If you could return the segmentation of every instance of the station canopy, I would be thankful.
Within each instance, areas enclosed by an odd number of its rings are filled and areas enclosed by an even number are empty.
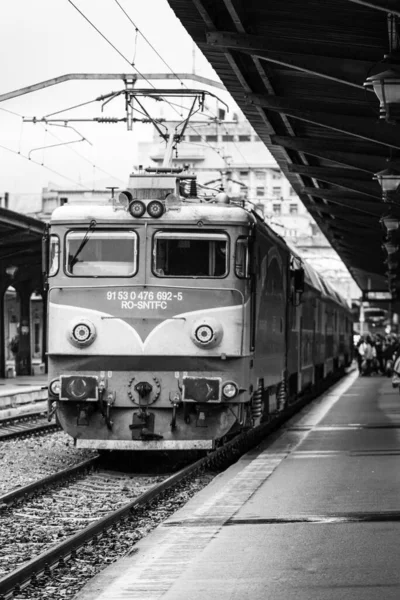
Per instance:
[[[379,101],[372,89],[365,89],[364,82],[375,73],[391,69],[391,65],[381,61],[391,51],[394,58],[400,41],[397,21],[400,17],[400,1],[393,0],[169,0],[170,6],[209,61],[262,140],[268,148],[300,198],[346,265],[362,290],[388,290],[388,258],[394,258],[383,245],[388,240],[395,243],[389,249],[392,253],[400,244],[383,227],[380,218],[388,213],[400,219],[400,203],[391,205],[383,201],[381,184],[373,176],[397,162],[400,171],[400,128],[395,119],[380,119]],[[392,268],[396,269],[397,261],[392,260]],[[390,276],[398,280],[398,271]],[[400,59],[398,70],[400,83]]]
[[[20,268],[26,267],[29,271],[33,266],[38,267],[41,265],[41,245],[42,239],[45,229],[45,224],[38,220],[4,208],[0,208],[0,266],[4,269],[13,266]]]

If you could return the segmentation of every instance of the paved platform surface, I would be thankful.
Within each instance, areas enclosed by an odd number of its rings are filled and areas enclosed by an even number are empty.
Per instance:
[[[37,410],[36,404],[40,402],[43,403],[47,398],[47,375],[36,375],[34,376],[23,376],[12,378],[0,379],[0,416],[4,418],[28,411],[26,405],[33,405],[32,410]]]
[[[240,460],[132,549],[131,555],[105,569],[76,596],[74,600],[269,600],[400,600],[400,396],[388,379],[377,377],[360,378],[353,372],[288,423],[286,427]]]

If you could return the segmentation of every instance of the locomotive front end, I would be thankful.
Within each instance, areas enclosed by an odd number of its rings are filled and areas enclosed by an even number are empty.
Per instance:
[[[57,416],[62,426],[75,440],[77,447],[134,450],[210,449],[218,442],[246,426],[251,391],[250,291],[248,246],[252,217],[239,207],[193,202],[179,202],[175,193],[158,207],[151,198],[138,200],[131,191],[124,194],[128,198],[127,211],[111,205],[94,208],[73,206],[57,209],[53,215],[49,240],[49,397],[56,404]],[[171,179],[165,176],[164,189],[171,185]]]

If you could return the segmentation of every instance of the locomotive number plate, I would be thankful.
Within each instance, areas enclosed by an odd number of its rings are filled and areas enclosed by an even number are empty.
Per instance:
[[[183,378],[183,401],[191,401],[204,403],[209,402],[221,402],[221,378],[208,378],[188,376]]]

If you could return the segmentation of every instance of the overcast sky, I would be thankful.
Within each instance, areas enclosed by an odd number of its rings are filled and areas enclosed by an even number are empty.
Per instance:
[[[139,130],[128,132],[125,125],[72,124],[93,144],[82,142],[45,150],[36,150],[43,146],[80,139],[79,135],[63,127],[45,127],[23,122],[19,115],[40,117],[122,88],[122,82],[69,82],[0,103],[0,194],[5,191],[37,193],[51,181],[66,186],[81,182],[104,184],[108,173],[117,178],[122,186],[126,182],[136,158],[136,142],[145,135],[152,135],[151,126],[147,125],[148,133]],[[14,0],[3,5],[0,26],[0,94],[67,73],[124,73],[135,72],[82,17],[68,0]],[[192,72],[192,41],[170,8],[167,0],[118,0],[122,7],[175,72]],[[121,52],[131,62],[135,56],[136,68],[143,73],[169,72],[166,67],[135,29],[114,0],[72,0],[75,4]],[[100,102],[63,114],[76,118],[100,116]],[[198,50],[196,56],[196,73],[216,79],[216,74]],[[106,106],[105,116],[125,117],[122,101],[117,100]],[[22,157],[30,155],[32,159],[67,177],[62,177]],[[22,155],[11,153],[1,147],[4,146]]]

